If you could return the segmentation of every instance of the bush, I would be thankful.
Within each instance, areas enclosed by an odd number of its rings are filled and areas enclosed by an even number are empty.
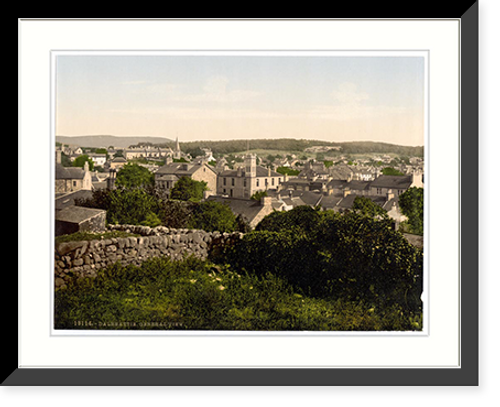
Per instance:
[[[203,199],[203,192],[207,190],[207,186],[206,182],[193,180],[193,179],[189,177],[183,176],[177,181],[171,191],[171,199],[186,201],[198,202]]]
[[[299,229],[307,233],[312,232],[316,227],[321,217],[320,212],[319,211],[308,206],[299,206],[289,211],[281,212],[275,211],[265,217],[255,228],[256,231],[273,231],[277,232],[295,229]]]
[[[302,293],[316,297],[344,299],[350,301],[364,301],[368,304],[385,307],[394,305],[417,312],[421,309],[420,295],[422,291],[422,252],[410,245],[400,233],[393,230],[390,220],[378,220],[360,213],[353,212],[340,215],[329,211],[318,213],[305,210],[294,213],[273,213],[259,224],[259,230],[245,235],[243,239],[234,246],[225,250],[213,261],[230,264],[235,270],[261,276],[268,272],[286,280]],[[291,219],[296,219],[295,226],[290,226]]]
[[[201,229],[209,232],[218,231],[222,233],[227,232],[235,232],[238,228],[238,224],[235,216],[229,207],[225,204],[213,201],[206,201],[197,205],[194,209],[187,226],[194,229]]]
[[[154,174],[144,167],[136,164],[127,163],[124,167],[119,170],[116,177],[116,185],[121,186],[125,188],[137,188],[154,186]]]

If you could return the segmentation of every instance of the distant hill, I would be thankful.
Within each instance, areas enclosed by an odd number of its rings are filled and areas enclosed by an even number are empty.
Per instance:
[[[423,146],[403,146],[386,143],[365,141],[361,142],[331,142],[322,140],[296,139],[283,139],[264,139],[242,140],[212,141],[202,141],[182,142],[180,143],[182,151],[189,153],[198,148],[205,147],[211,148],[213,154],[232,154],[238,152],[246,151],[248,147],[253,150],[274,150],[294,152],[302,152],[311,147],[316,146],[322,146],[336,148],[340,148],[341,153],[346,154],[366,154],[379,153],[383,154],[392,153],[411,157],[416,156],[423,157]]]
[[[116,148],[125,148],[131,145],[135,145],[141,142],[148,142],[154,144],[172,143],[174,141],[167,138],[159,137],[137,136],[125,137],[121,136],[101,135],[96,135],[94,136],[56,136],[56,142],[84,147],[96,148],[101,147],[106,147],[112,146]]]

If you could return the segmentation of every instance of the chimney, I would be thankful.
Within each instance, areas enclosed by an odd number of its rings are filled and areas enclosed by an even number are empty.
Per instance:
[[[62,160],[62,150],[60,148],[56,148],[56,164],[61,164]]]
[[[344,198],[351,194],[351,191],[349,187],[348,187],[344,189],[343,192],[343,196]]]
[[[109,177],[107,179],[107,188],[108,190],[112,190],[115,189],[115,182],[116,178],[115,177],[116,173],[116,169],[111,169],[109,173]]]
[[[268,167],[268,175],[266,176],[271,177],[271,169],[272,168]]]
[[[423,188],[422,172],[418,169],[412,172],[412,182],[411,186],[414,187]]]
[[[272,205],[272,197],[264,196],[260,198],[260,205],[264,207],[268,207]]]

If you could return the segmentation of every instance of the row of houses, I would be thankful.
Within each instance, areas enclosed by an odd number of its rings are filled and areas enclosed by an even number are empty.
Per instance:
[[[423,187],[423,172],[415,171],[411,174],[404,176],[379,175],[373,180],[368,181],[355,179],[347,173],[337,173],[337,179],[332,171],[323,176],[314,172],[313,163],[297,177],[291,178],[267,168],[256,165],[256,155],[247,154],[241,167],[232,170],[226,169],[219,170],[205,163],[170,163],[159,169],[155,174],[156,185],[168,192],[183,175],[208,184],[207,199],[214,200],[228,204],[235,214],[241,215],[254,227],[262,217],[274,210],[289,210],[301,205],[305,205],[338,211],[344,211],[351,208],[356,197],[361,196],[368,198],[386,210],[397,223],[405,220],[399,208],[399,196],[411,187]],[[266,191],[267,196],[259,201],[250,199],[255,193]]]
[[[240,215],[253,227],[265,216],[275,210],[290,210],[297,206],[305,205],[338,211],[343,211],[351,208],[356,197],[364,196],[384,208],[397,223],[405,220],[399,209],[398,197],[410,187],[423,187],[423,173],[417,171],[405,176],[397,176],[379,175],[369,180],[355,179],[352,171],[345,165],[327,169],[324,165],[312,162],[307,164],[299,176],[291,178],[268,168],[256,164],[256,155],[246,153],[243,164],[235,169],[229,169],[222,160],[215,166],[210,165],[205,156],[191,162],[172,162],[170,155],[165,164],[154,172],[156,186],[168,196],[178,180],[184,176],[207,183],[206,199],[219,201],[229,205],[235,214]],[[98,178],[96,173],[91,173],[86,164],[83,168],[64,168],[59,161],[56,165],[56,199],[80,190],[90,191],[94,188],[107,186],[106,182]],[[265,191],[267,196],[258,201],[250,199],[255,193]]]

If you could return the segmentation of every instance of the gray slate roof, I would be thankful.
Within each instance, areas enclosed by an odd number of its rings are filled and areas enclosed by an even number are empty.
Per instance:
[[[378,177],[378,178],[371,182],[371,187],[378,188],[403,189],[408,189],[412,183],[412,176],[400,176],[382,175]]]
[[[59,179],[83,179],[84,177],[84,173],[85,173],[83,169],[78,167],[65,167],[60,164],[56,164],[55,169],[55,176],[56,180]]]
[[[107,212],[105,210],[90,208],[75,206],[69,206],[56,212],[55,220],[60,221],[71,223],[75,223],[78,224],[84,221],[93,217]]]

